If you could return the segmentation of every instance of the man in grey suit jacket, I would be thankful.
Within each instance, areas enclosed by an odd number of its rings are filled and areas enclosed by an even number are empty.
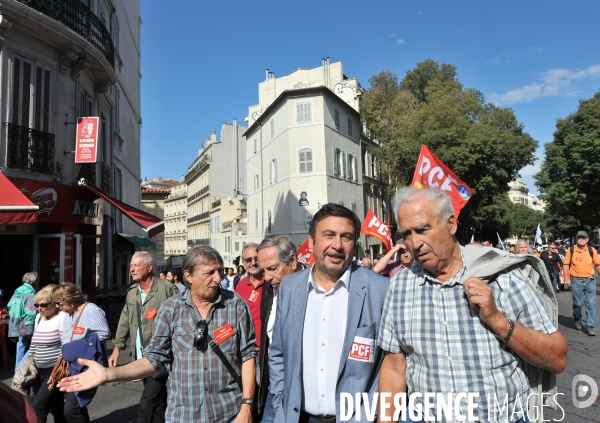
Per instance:
[[[340,421],[341,406],[340,395],[346,392],[356,401],[356,394],[360,392],[360,414],[363,422],[366,416],[361,393],[368,393],[371,407],[373,395],[377,390],[379,369],[382,361],[382,352],[376,345],[384,299],[390,280],[351,263],[361,225],[355,214],[345,207],[335,204],[326,204],[314,215],[309,231],[315,262],[312,268],[285,277],[281,283],[272,342],[269,352],[270,385],[276,422],[297,423],[326,423]],[[355,421],[355,402],[351,411],[344,408],[343,412],[352,414],[349,421]]]

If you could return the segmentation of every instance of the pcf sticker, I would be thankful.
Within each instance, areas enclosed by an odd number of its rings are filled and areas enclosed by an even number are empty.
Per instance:
[[[374,339],[371,339],[355,336],[353,343],[351,347],[349,355],[349,359],[351,359],[363,362],[374,363],[374,356],[375,344]]]

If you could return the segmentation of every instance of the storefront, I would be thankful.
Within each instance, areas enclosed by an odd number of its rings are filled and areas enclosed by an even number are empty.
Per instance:
[[[9,295],[22,283],[21,278],[26,272],[35,271],[39,273],[38,289],[48,284],[64,281],[74,282],[87,294],[93,296],[97,285],[99,256],[104,209],[104,201],[90,190],[78,187],[37,180],[10,177],[7,179],[39,209],[35,213],[35,221],[31,223],[14,223],[9,220],[4,224],[0,224],[0,266],[3,270],[2,286]]]

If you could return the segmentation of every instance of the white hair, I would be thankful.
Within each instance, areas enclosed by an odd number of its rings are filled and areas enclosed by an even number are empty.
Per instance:
[[[420,198],[424,198],[434,205],[434,215],[442,222],[446,223],[448,217],[454,214],[454,208],[450,196],[444,191],[432,188],[417,188],[410,186],[400,189],[395,195],[392,201],[393,209],[400,221],[399,209],[403,204],[412,202]]]

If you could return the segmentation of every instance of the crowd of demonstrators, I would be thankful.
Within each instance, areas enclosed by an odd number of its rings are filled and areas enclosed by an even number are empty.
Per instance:
[[[326,204],[314,215],[309,228],[309,245],[312,249],[315,261],[313,267],[285,277],[280,286],[277,302],[277,313],[269,353],[270,388],[275,422],[340,422],[340,393],[350,393],[354,398],[359,393],[367,393],[371,401],[376,390],[382,351],[376,347],[362,355],[357,354],[352,345],[362,342],[371,343],[377,338],[383,302],[389,283],[388,279],[354,264],[352,260],[361,225],[356,215],[345,207],[335,204]],[[351,421],[358,419],[353,409]],[[363,416],[365,412],[363,403],[360,410]]]
[[[154,267],[154,258],[149,252],[136,252],[132,257],[130,264],[130,273],[133,281],[128,290],[125,305],[121,313],[115,337],[113,341],[114,349],[108,360],[109,368],[116,368],[120,355],[120,351],[126,347],[126,341],[130,337],[133,354],[135,359],[142,359],[142,351],[149,343],[153,333],[154,321],[162,305],[167,299],[180,294],[178,286],[168,280],[169,276],[173,277],[172,271],[167,272],[167,280],[153,277]],[[166,369],[160,374],[142,379],[144,386],[138,408],[138,423],[152,423],[155,419],[160,422],[164,422],[166,413],[168,370]]]
[[[82,370],[77,361],[69,356],[79,357],[90,354],[94,357],[98,357],[98,361],[104,364],[106,363],[106,352],[103,344],[110,336],[110,331],[104,311],[93,303],[86,302],[81,291],[75,284],[68,282],[63,282],[53,288],[51,296],[57,307],[66,314],[63,325],[62,336],[62,350],[63,358],[68,361],[71,374],[75,374]],[[90,421],[87,405],[95,392],[85,393],[77,391],[65,394],[64,415],[67,423],[86,423]],[[53,386],[57,382],[50,378],[48,386]]]
[[[159,278],[162,280],[168,279],[167,277],[167,273],[169,273],[165,270],[159,272]]]
[[[419,265],[411,267],[394,279],[386,297],[377,344],[387,353],[380,369],[379,392],[441,392],[445,394],[461,392],[479,392],[478,405],[474,417],[484,420],[494,405],[488,402],[490,393],[498,398],[508,398],[508,409],[512,411],[515,401],[526,404],[530,388],[526,370],[520,367],[521,359],[529,364],[554,373],[561,372],[566,365],[567,342],[549,318],[541,298],[532,284],[525,280],[520,270],[511,266],[495,274],[493,284],[474,276],[466,277],[476,269],[465,267],[470,255],[485,254],[484,247],[461,247],[456,240],[457,221],[450,197],[443,191],[408,187],[399,191],[394,200],[394,209],[398,214],[399,230],[401,237]],[[502,267],[504,260],[500,257],[480,267],[492,266]],[[461,414],[466,414],[466,404],[461,404]],[[435,398],[433,412],[439,410]],[[511,292],[508,297],[502,292]],[[526,415],[520,421],[527,421]]]
[[[596,284],[594,276],[595,273],[594,268],[600,272],[600,261],[598,253],[595,249],[588,245],[589,239],[587,232],[583,231],[579,231],[576,235],[576,245],[570,247],[566,250],[566,254],[564,260],[564,279],[565,285],[570,285],[571,287],[573,302],[573,313],[574,325],[577,330],[582,330],[582,321],[583,319],[582,308],[585,304],[586,318],[586,330],[588,335],[595,336]]]
[[[488,266],[497,270],[491,280],[478,279],[477,266],[467,269],[467,263],[487,248],[460,247],[455,238],[457,223],[449,196],[441,191],[406,188],[398,193],[394,210],[398,215],[400,242],[371,266],[369,258],[353,263],[361,223],[353,212],[338,204],[326,204],[314,215],[309,230],[309,243],[314,255],[314,266],[303,270],[296,257],[296,245],[285,235],[267,236],[259,245],[247,244],[242,252],[244,266],[225,270],[220,253],[209,247],[193,247],[186,255],[182,270],[189,289],[180,292],[176,272],[166,272],[167,284],[152,276],[152,266],[143,260],[131,269],[136,284],[130,288],[115,340],[115,347],[107,368],[94,361],[79,360],[79,366],[89,366],[86,372],[63,379],[58,386],[70,396],[108,382],[145,378],[145,390],[166,368],[170,371],[165,415],[157,408],[158,420],[175,423],[191,421],[250,423],[257,422],[331,423],[341,420],[340,394],[367,393],[370,402],[375,392],[478,392],[480,401],[476,416],[487,417],[487,392],[503,398],[525,403],[532,381],[523,362],[547,372],[560,373],[566,364],[566,342],[549,317],[531,280],[499,258],[491,261]],[[513,248],[516,254],[500,251],[498,257],[510,256],[513,263],[532,259],[527,240],[519,240]],[[127,336],[131,337],[136,360],[124,366],[115,367],[119,349],[124,347]],[[81,302],[66,310],[65,327],[81,310]],[[153,289],[165,287],[165,298],[154,304],[150,299]],[[358,344],[371,344],[365,355],[356,354]],[[553,247],[546,253],[552,261],[559,251]],[[360,416],[366,416],[365,402],[360,402]],[[360,418],[352,409],[349,422]],[[152,318],[148,312],[153,308],[157,313]],[[444,295],[444,303],[434,300]]]
[[[275,322],[280,285],[283,278],[287,275],[302,270],[297,260],[297,248],[291,239],[285,235],[273,235],[265,238],[256,249],[260,267],[264,273],[264,286],[260,306],[261,328],[261,348],[259,352],[259,368],[260,374],[257,398],[257,411],[262,423],[274,423],[273,395],[270,391],[269,354],[270,346],[273,339],[273,331]]]
[[[33,402],[38,421],[42,423],[46,423],[48,414],[52,412],[55,423],[67,422],[64,415],[64,394],[56,387],[50,390],[47,388],[51,373],[62,352],[62,335],[66,313],[59,310],[52,298],[52,292],[56,285],[50,283],[35,294],[35,305],[39,312],[32,338],[30,352],[33,356],[34,363],[39,376],[40,388]]]
[[[15,372],[26,357],[31,342],[37,310],[34,305],[35,288],[33,287],[37,284],[38,276],[38,272],[29,272],[24,275],[22,280],[24,284],[17,288],[8,303],[7,308],[10,313],[8,337],[16,339],[17,343],[16,349]]]
[[[257,251],[258,244],[253,243],[249,243],[244,246],[242,253],[242,258],[247,267],[247,274],[237,284],[234,291],[243,298],[247,303],[251,313],[255,328],[256,338],[256,343],[259,351],[261,347],[261,327],[262,329],[260,308],[264,284],[264,273],[259,265]]]
[[[80,364],[90,367],[86,372],[63,379],[59,384],[62,390],[69,392],[86,390],[107,382],[149,377],[166,367],[170,369],[170,380],[165,421],[177,423],[196,421],[221,423],[226,422],[248,423],[252,422],[252,411],[256,381],[255,362],[257,351],[254,327],[248,306],[244,300],[230,291],[221,289],[223,261],[218,252],[210,247],[202,246],[190,249],[184,258],[183,273],[191,288],[183,294],[173,297],[164,302],[155,319],[154,333],[141,358],[126,365],[113,368],[106,368],[95,362],[81,359]],[[221,357],[213,351],[213,347],[220,351]]]

